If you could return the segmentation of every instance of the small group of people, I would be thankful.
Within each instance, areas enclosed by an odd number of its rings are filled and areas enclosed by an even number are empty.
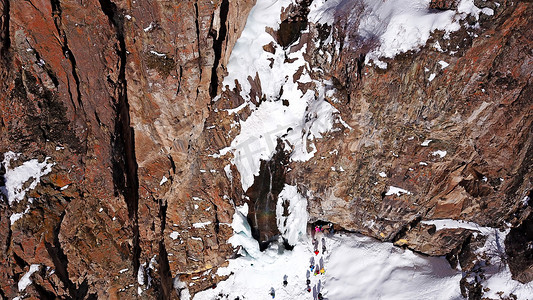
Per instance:
[[[321,275],[325,275],[324,259],[322,255],[317,263],[314,258],[320,253],[319,248],[319,243],[321,242],[322,246],[321,250],[322,250],[323,255],[326,251],[326,242],[323,236],[320,241],[318,240],[320,238],[319,233],[324,231],[322,226],[317,225],[314,232],[312,241],[315,255],[310,258],[310,264],[309,269],[307,272],[306,288],[307,292],[313,292],[313,300],[324,300],[323,296],[321,292],[321,280],[319,280],[317,285],[312,288],[311,287],[310,273],[313,273],[314,276]]]
[[[310,269],[313,273],[315,276],[319,274],[325,274],[325,270],[324,267],[319,268],[318,264],[317,266],[313,265],[310,265]]]
[[[318,224],[314,226],[314,231],[313,229],[312,233],[313,239],[315,235],[321,232],[322,232],[325,234],[333,234],[334,232],[333,224],[330,223],[325,225],[320,225]]]
[[[317,255],[320,253],[318,249],[318,245],[319,243],[317,239],[315,238],[314,237],[312,243],[313,241],[314,250],[314,254]],[[323,237],[321,241],[322,243],[322,252],[325,253],[326,251],[326,245],[325,240]]]
[[[306,286],[306,291],[310,293],[312,291],[314,300],[325,300],[321,292],[321,280],[319,280],[318,284],[311,288],[311,281],[310,276],[311,272],[314,276],[320,275],[324,275],[325,271],[323,257],[320,257],[320,261],[317,263],[315,263],[315,258],[313,255],[310,259],[310,265],[307,271]],[[321,250],[323,254],[327,251],[325,238],[321,235],[319,233],[329,234],[333,234],[333,227],[331,223],[326,225],[315,225],[312,234],[312,241],[315,255],[317,258],[320,253],[319,248],[319,244],[321,242],[322,245]],[[287,275],[284,275],[282,285],[286,288],[288,284]],[[274,299],[275,297],[275,291],[273,287],[271,287],[269,295]],[[318,238],[322,236],[320,242],[319,242]]]

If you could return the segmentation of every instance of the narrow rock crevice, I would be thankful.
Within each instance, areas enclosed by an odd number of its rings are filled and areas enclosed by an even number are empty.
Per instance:
[[[220,223],[218,215],[218,207],[214,201],[209,198],[208,199],[208,200],[212,206],[213,206],[215,219],[213,224],[214,224],[215,233],[218,235],[220,228]],[[207,194],[209,193],[205,190],[202,191]]]
[[[39,299],[56,299],[56,294],[53,292],[46,289],[42,286],[38,284],[35,282],[32,283],[39,296]],[[43,277],[45,276],[40,275]],[[6,297],[5,299],[7,299]]]
[[[8,299],[8,298],[2,288],[0,286],[0,298],[3,299]]]
[[[66,77],[67,81],[67,90],[71,104],[72,104],[73,108],[76,108],[76,104],[75,104],[73,95],[71,91],[71,86],[69,77],[68,76]]]
[[[168,155],[168,158],[170,162],[173,173],[174,175],[176,172],[176,165],[171,155]]]
[[[138,167],[135,152],[135,148],[134,131],[130,124],[129,106],[127,94],[126,68],[127,58],[126,44],[124,34],[124,17],[119,11],[115,3],[109,0],[99,0],[103,13],[108,17],[110,24],[114,27],[118,44],[116,51],[119,58],[118,68],[119,67],[118,81],[115,86],[116,99],[113,99],[115,103],[115,107],[116,117],[114,138],[112,142],[114,151],[113,156],[113,175],[115,187],[124,197],[128,210],[128,214],[133,223],[133,262],[134,274],[137,274],[140,264],[140,254],[141,252],[139,240],[138,209],[139,191],[138,174]]]
[[[214,226],[215,232],[218,236],[220,229],[220,221],[218,217],[218,208],[215,204],[214,207],[215,215],[215,219]]]
[[[531,211],[528,217],[523,220],[519,226],[512,228],[506,237],[504,242],[505,246],[505,256],[511,272],[512,278],[523,283],[529,282],[533,280],[533,214]],[[528,209],[533,206],[533,190],[528,193],[529,200],[527,205]]]
[[[62,28],[62,11],[60,3],[60,0],[50,0],[51,5],[52,9],[52,18],[53,16],[55,26],[59,36],[62,38],[61,45],[63,54],[69,61],[71,65],[71,73],[73,78],[75,82],[77,95],[76,100],[83,112],[83,103],[81,98],[80,85],[80,81],[77,70],[77,65],[75,57],[73,53],[70,49],[68,44],[68,40],[67,36],[65,32]],[[70,91],[70,86],[69,88],[69,94],[71,98],[71,101],[73,101],[73,97]]]
[[[8,226],[8,230],[6,240],[6,249],[4,254],[7,258],[7,253],[10,251],[12,243],[12,235],[13,233],[11,229],[11,226]]]
[[[67,290],[70,296],[70,299],[83,299],[87,296],[88,288],[88,284],[86,280],[78,287],[70,280],[68,273],[68,259],[63,250],[60,243],[59,239],[59,235],[61,226],[65,213],[60,216],[60,219],[53,233],[54,235],[52,244],[45,242],[45,246],[48,253],[54,265],[55,272]]]
[[[196,2],[194,3],[195,13],[195,22],[196,36],[198,51],[198,65],[200,74],[200,78],[202,74],[202,67],[201,69],[202,61],[201,45],[200,43],[201,39],[200,38],[200,32],[199,17],[198,3]],[[197,87],[196,99],[197,98],[198,98],[199,91]]]
[[[162,293],[160,296],[164,299],[172,299],[173,281],[168,258],[168,253],[164,241],[164,230],[166,225],[166,221],[167,203],[163,200],[159,200],[159,217],[161,221],[161,239],[159,243],[159,261],[158,259],[159,267],[160,284],[159,289]]]
[[[218,85],[218,76],[217,72],[218,66],[220,62],[223,42],[225,41],[227,33],[227,25],[226,25],[229,9],[229,0],[222,0],[220,8],[220,28],[218,32],[218,36],[216,36],[216,31],[212,30],[210,34],[213,38],[214,60],[211,75],[211,80],[209,89],[210,97],[212,98],[216,97],[217,93]]]
[[[172,297],[173,287],[173,281],[170,269],[170,266],[168,258],[168,254],[163,240],[161,240],[159,244],[159,251],[160,249],[159,258],[159,273],[161,280],[161,284],[160,288],[161,288],[162,295],[159,295],[164,299],[170,299],[174,297]]]
[[[2,3],[2,13],[0,21],[1,22],[0,27],[0,44],[1,42],[0,54],[1,58],[7,60],[9,59],[9,51],[11,43],[10,32],[9,28],[10,24],[10,0],[2,0],[1,5]]]
[[[178,85],[176,93],[176,95],[180,95],[179,94],[181,90],[182,79],[183,77],[182,78],[183,72],[183,68],[180,64],[179,68],[178,77],[179,78]]]
[[[19,268],[24,269],[30,265],[23,259],[14,252],[13,251],[13,256],[14,260],[18,267],[21,267]]]

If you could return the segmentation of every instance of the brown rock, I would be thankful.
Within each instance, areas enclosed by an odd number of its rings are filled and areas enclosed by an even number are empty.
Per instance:
[[[531,55],[519,51],[532,33],[522,29],[531,25],[531,4],[523,3],[504,7],[490,22],[484,22],[478,38],[464,43],[468,36],[464,30],[454,34],[450,40],[463,50],[452,56],[424,48],[416,54],[403,54],[390,61],[387,71],[365,66],[361,78],[353,75],[357,66],[350,49],[332,58],[332,64],[326,63],[316,49],[308,51],[317,65],[329,71],[336,84],[338,101],[332,101],[352,130],[339,125],[336,132],[327,134],[315,144],[318,150],[313,159],[305,163],[291,163],[287,182],[297,183],[302,193],[313,195],[309,202],[310,221],[322,220],[334,222],[347,229],[364,233],[380,239],[397,241],[403,239],[407,241],[401,243],[424,253],[445,254],[463,243],[470,232],[461,230],[428,237],[418,229],[411,229],[410,225],[418,216],[427,219],[448,218],[472,221],[484,226],[500,227],[505,220],[523,212],[520,202],[532,187],[531,159],[533,148],[530,129],[532,125],[531,102],[525,94],[531,90],[529,79],[533,71],[530,65]],[[441,59],[451,64],[432,82],[426,81],[424,67],[436,65]],[[391,185],[411,192],[399,196],[385,195]],[[447,152],[444,158],[434,154],[438,150]],[[427,147],[421,145],[426,138],[432,140]],[[311,29],[315,36],[319,36],[319,29]],[[387,177],[377,176],[381,172],[387,173]],[[345,172],[338,172],[340,166]],[[328,49],[326,44],[321,50]]]
[[[429,8],[433,9],[444,10],[448,10],[457,8],[457,0],[431,0],[429,6]]]
[[[434,256],[454,255],[460,252],[463,244],[469,237],[471,231],[459,228],[457,229],[443,229],[436,231],[434,225],[428,225],[420,224],[409,231],[402,238],[394,243],[401,246],[406,246],[415,251]]]
[[[101,297],[130,298],[137,295],[137,270],[142,264],[146,267],[155,258],[152,289],[143,292],[150,297],[177,297],[172,287],[172,278],[182,273],[217,268],[233,250],[224,243],[233,231],[219,229],[219,222],[231,222],[232,206],[221,196],[229,194],[225,176],[220,176],[216,183],[197,181],[198,173],[189,171],[202,164],[195,149],[204,141],[200,139],[211,99],[216,93],[232,48],[244,26],[253,1],[185,1],[175,5],[162,1],[83,1],[1,1],[0,73],[2,92],[0,96],[0,152],[22,152],[25,160],[48,155],[55,164],[54,171],[42,180],[42,185],[28,194],[35,198],[29,212],[13,225],[9,225],[10,214],[24,210],[27,200],[15,207],[1,206],[1,226],[10,238],[3,243],[0,288],[10,299],[18,295],[11,278],[23,271],[17,264],[38,263],[57,271],[53,275],[35,274],[37,283],[45,290],[60,297],[97,295]],[[187,231],[193,222],[188,220],[212,221],[213,226],[190,233],[203,239],[204,243],[186,242],[199,261],[170,259],[169,252],[180,258],[184,250],[168,239],[172,230]],[[210,211],[192,209],[191,195],[195,196],[200,186],[206,203],[202,208]],[[29,288],[28,297],[37,297],[37,290]],[[159,185],[164,175],[168,183]]]

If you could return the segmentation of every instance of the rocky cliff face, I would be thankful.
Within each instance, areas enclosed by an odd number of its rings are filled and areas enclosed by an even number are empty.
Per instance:
[[[183,1],[176,3],[161,1],[2,1],[1,70],[1,133],[0,152],[22,153],[15,164],[36,158],[54,163],[52,170],[24,199],[9,204],[6,198],[1,205],[2,246],[1,296],[11,298],[24,293],[39,298],[51,296],[78,298],[131,298],[138,294],[150,298],[177,298],[172,285],[172,278],[212,270],[223,263],[233,250],[225,242],[232,232],[221,223],[231,222],[232,206],[218,197],[216,184],[211,181],[204,185],[199,181],[201,165],[198,150],[202,147],[201,137],[212,96],[217,93],[219,79],[223,76],[225,63],[246,21],[244,17],[253,5],[253,1]],[[21,291],[16,285],[32,263],[41,266],[32,276],[34,284]],[[198,289],[205,288],[218,280],[206,275]],[[25,210],[29,208],[22,218],[11,224],[10,217]],[[201,228],[191,227],[192,223],[212,222]],[[192,202],[196,195],[206,200]]]
[[[350,47],[334,52],[329,74],[342,92],[341,101],[333,104],[351,128],[331,134],[317,145],[318,152],[308,163],[293,165],[288,179],[312,196],[309,209],[312,220],[329,220],[348,229],[400,244],[429,255],[450,255],[460,252],[472,232],[459,229],[450,229],[436,233],[419,221],[431,219],[451,219],[468,221],[491,227],[517,226],[523,223],[532,210],[522,199],[529,199],[532,186],[532,117],[531,54],[526,45],[532,36],[531,3],[477,3],[479,7],[494,7],[494,16],[480,16],[479,27],[465,27],[447,37],[437,32],[420,52],[403,54],[388,62],[387,71],[365,67],[357,73],[359,67]],[[527,276],[516,269],[517,278],[532,280],[530,269]],[[311,50],[315,63],[321,64],[321,57]],[[394,192],[394,187],[400,187],[403,191]],[[319,178],[310,174],[321,174]],[[524,239],[519,244],[525,246]]]
[[[450,34],[437,30],[423,48],[388,59],[386,70],[365,62],[365,55],[377,46],[375,39],[363,39],[352,45],[346,16],[336,13],[334,25],[308,21],[311,1],[298,1],[280,11],[282,24],[268,33],[277,41],[262,46],[266,54],[287,51],[286,62],[292,53],[300,53],[306,63],[291,75],[294,82],[309,76],[295,87],[303,93],[317,91],[323,82],[328,82],[323,98],[336,110],[331,130],[315,136],[313,147],[304,143],[303,150],[315,153],[303,161],[289,158],[286,135],[280,134],[272,148],[276,154],[257,163],[258,172],[244,189],[246,179],[228,148],[241,131],[239,125],[254,113],[248,101],[256,107],[277,101],[289,107],[283,88],[275,95],[268,94],[269,87],[258,76],[236,81],[233,89],[223,84],[232,51],[255,1],[119,1],[1,0],[0,51],[0,153],[5,154],[0,172],[3,199],[0,203],[0,296],[7,298],[26,295],[37,298],[176,298],[185,281],[191,294],[216,284],[221,278],[215,273],[235,252],[227,240],[233,233],[231,224],[235,206],[248,202],[255,238],[266,243],[278,234],[275,213],[277,198],[285,183],[295,185],[309,200],[310,222],[328,221],[345,230],[356,231],[431,255],[448,255],[451,261],[459,261],[465,270],[474,268],[476,258],[468,255],[469,245],[483,242],[466,229],[437,230],[423,221],[437,219],[457,219],[497,228],[512,227],[506,243],[515,277],[524,282],[532,280],[531,254],[519,245],[531,243],[531,199],[533,143],[532,84],[533,5],[526,2],[491,2],[475,3],[493,9],[494,15],[466,18],[461,29]],[[50,168],[33,187],[29,178],[22,180],[18,198],[9,193],[14,172],[32,164],[47,163]],[[453,2],[432,1],[432,9],[455,9]],[[21,280],[34,265],[33,284],[21,288]],[[242,93],[248,86],[248,100]]]

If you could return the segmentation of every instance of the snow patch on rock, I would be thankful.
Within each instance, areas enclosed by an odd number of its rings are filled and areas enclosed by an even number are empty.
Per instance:
[[[266,31],[267,27],[277,31],[281,23],[280,16],[282,9],[291,4],[291,0],[261,0],[252,8],[243,32],[234,47],[227,66],[228,74],[224,79],[223,85],[226,90],[234,90],[238,81],[241,88],[240,95],[246,100],[243,104],[226,112],[233,113],[247,107],[252,111],[248,119],[239,121],[240,132],[232,142],[230,148],[221,150],[219,156],[230,150],[233,154],[232,162],[240,172],[241,184],[245,191],[253,184],[254,176],[259,175],[260,161],[271,159],[281,139],[285,150],[291,153],[290,159],[294,161],[305,161],[311,158],[317,150],[313,142],[314,138],[321,138],[323,133],[329,131],[338,118],[338,111],[325,100],[326,86],[332,86],[331,83],[312,80],[309,74],[310,67],[304,58],[307,45],[295,52],[279,47],[270,33]],[[262,99],[251,99],[251,81],[257,78],[261,84]],[[304,92],[299,88],[301,83],[312,83],[316,86]],[[263,46],[271,43],[275,44],[273,53],[264,50]],[[299,74],[299,78],[295,79],[295,74]],[[252,100],[256,103],[262,102],[257,106]]]
[[[411,192],[401,188],[393,186],[389,186],[389,188],[385,195],[389,196],[390,195],[394,195],[401,196],[401,194],[408,194],[408,195],[412,194]]]
[[[31,276],[31,275],[39,270],[40,266],[39,264],[32,264],[28,272],[24,274],[17,284],[19,292],[21,292],[25,290],[27,286],[28,286],[32,283]]]
[[[393,58],[397,55],[409,51],[416,51],[421,47],[425,45],[434,30],[443,30],[447,35],[461,28],[460,22],[469,15],[473,15],[477,20],[480,14],[493,15],[493,10],[488,8],[480,9],[474,5],[474,0],[459,0],[457,10],[436,11],[429,9],[430,0],[359,0],[359,5],[353,5],[354,9],[350,12],[342,11],[347,9],[349,2],[354,0],[313,1],[309,18],[311,22],[332,25],[336,15],[349,15],[348,19],[360,24],[348,24],[348,28],[354,27],[357,33],[350,36],[358,36],[363,40],[378,40],[380,45],[366,55],[366,64],[373,60],[375,65],[381,68],[386,68],[387,64],[381,61],[380,58]],[[344,44],[350,43],[348,34]]]
[[[40,181],[40,177],[50,173],[54,164],[49,162],[50,157],[46,157],[44,161],[40,162],[36,159],[32,159],[14,168],[12,162],[18,160],[21,154],[14,153],[14,152],[9,151],[4,154],[4,159],[2,162],[6,171],[4,176],[5,182],[5,186],[0,188],[2,192],[6,195],[9,205],[16,201],[17,202],[21,201],[27,192],[35,188]],[[28,182],[27,188],[23,186]]]
[[[248,206],[245,202],[245,204],[236,208],[231,226],[233,228],[234,234],[228,241],[235,248],[239,248],[238,253],[242,255],[248,255],[253,258],[258,258],[261,254],[258,242],[253,237],[251,231],[251,227],[248,222],[246,217],[248,213]]]

